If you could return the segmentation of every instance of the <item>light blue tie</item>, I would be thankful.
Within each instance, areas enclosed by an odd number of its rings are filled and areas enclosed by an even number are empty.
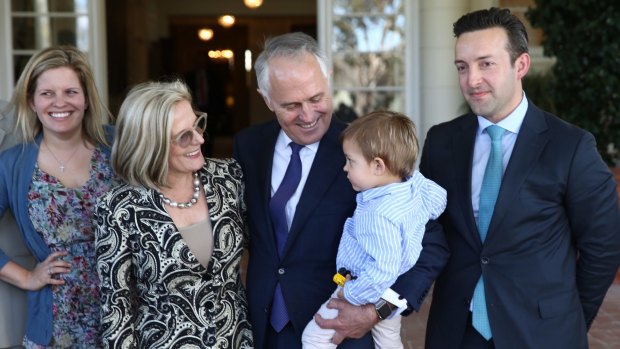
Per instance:
[[[480,194],[478,217],[478,229],[482,243],[484,243],[488,230],[501,184],[503,171],[502,150],[502,137],[505,131],[502,127],[491,125],[485,129],[490,136],[492,143],[491,150],[483,178]],[[472,323],[473,327],[487,340],[491,338],[492,334],[488,317],[483,278],[482,275],[477,283],[473,296]]]

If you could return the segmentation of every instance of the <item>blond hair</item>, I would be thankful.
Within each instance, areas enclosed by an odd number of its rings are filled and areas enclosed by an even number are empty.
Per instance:
[[[377,157],[383,160],[389,172],[402,178],[408,178],[413,172],[418,154],[419,147],[414,123],[405,114],[389,111],[375,111],[356,119],[340,135],[341,142],[349,140],[357,144],[366,160],[370,162]]]
[[[39,77],[48,70],[64,67],[71,69],[75,72],[85,95],[85,100],[87,104],[82,125],[83,138],[87,141],[96,144],[109,145],[105,135],[105,131],[103,125],[105,116],[112,116],[100,97],[94,79],[93,74],[87,59],[86,55],[73,46],[54,46],[43,49],[31,57],[17,82],[11,102],[16,111],[16,129],[20,130],[24,140],[28,142],[34,142],[35,137],[42,129],[42,125],[35,111],[31,109],[30,104],[33,100]]]
[[[132,185],[139,185],[154,189],[167,186],[168,162],[171,144],[171,132],[174,116],[173,109],[178,102],[186,101],[192,104],[191,95],[187,86],[184,82],[178,80],[171,82],[147,82],[139,84],[132,88],[121,105],[116,124],[116,133],[111,155],[113,168],[119,177]]]

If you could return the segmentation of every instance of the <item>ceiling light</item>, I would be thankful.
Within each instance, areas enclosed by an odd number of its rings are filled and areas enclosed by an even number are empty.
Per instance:
[[[218,23],[222,26],[226,28],[228,28],[235,24],[235,17],[231,15],[223,15],[218,18]]]
[[[206,28],[202,28],[198,31],[198,35],[200,39],[200,40],[207,41],[208,41],[213,38],[214,33],[212,29]]]
[[[263,0],[243,0],[245,6],[251,9],[255,9],[259,7],[263,4]]]

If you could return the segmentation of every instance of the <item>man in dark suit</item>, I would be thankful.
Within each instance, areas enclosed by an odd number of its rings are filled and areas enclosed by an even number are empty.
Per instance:
[[[459,348],[586,348],[588,330],[616,273],[620,260],[620,219],[615,180],[597,152],[593,135],[541,110],[527,99],[522,88],[522,80],[530,66],[526,32],[522,23],[507,10],[494,8],[465,14],[453,25],[456,39],[455,60],[461,91],[473,112],[431,128],[426,139],[420,167],[423,174],[445,188],[448,193],[448,207],[439,220],[444,229],[451,253],[448,263],[436,281],[426,334],[426,347],[442,349]],[[493,164],[498,164],[499,175],[495,195],[491,193]]]
[[[330,92],[328,64],[316,41],[305,34],[292,33],[269,39],[255,65],[259,91],[268,107],[275,113],[277,119],[244,130],[235,139],[234,152],[244,171],[250,242],[247,284],[250,313],[256,349],[301,349],[301,335],[307,323],[333,291],[332,277],[336,271],[336,254],[345,220],[352,215],[355,207],[355,194],[343,170],[345,160],[338,136],[345,126],[332,117],[333,108]],[[400,278],[392,289],[407,299],[409,311],[418,309],[427,291],[449,256],[442,230],[430,229],[423,240],[423,251],[415,267]],[[389,304],[368,305],[357,307],[333,298],[331,305],[339,309],[338,319],[318,319],[319,325],[336,329],[335,344],[347,337],[360,338],[356,340],[345,340],[340,348],[374,348],[372,337],[367,333],[378,320],[377,309],[385,316],[384,310],[390,311]],[[299,152],[302,173],[299,185],[286,205],[286,218],[289,228],[283,248],[278,250],[269,206],[272,196],[280,186],[293,151],[292,142],[303,146]],[[277,309],[279,289],[285,305],[283,327],[273,321],[272,310]]]

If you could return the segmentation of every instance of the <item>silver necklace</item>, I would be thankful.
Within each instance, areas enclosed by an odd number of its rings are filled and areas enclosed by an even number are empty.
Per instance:
[[[200,192],[200,180],[198,179],[198,175],[195,171],[193,174],[194,180],[193,178],[194,192],[192,198],[187,202],[183,203],[179,203],[166,197],[161,193],[159,195],[163,202],[171,207],[183,209],[192,207],[193,205],[197,203]]]
[[[65,164],[66,162],[68,164],[75,154],[80,147],[79,146],[75,147],[75,149],[65,162],[61,162],[55,155],[51,149],[43,139],[42,143],[48,150],[52,156],[59,165],[60,170],[63,174],[66,167]]]

